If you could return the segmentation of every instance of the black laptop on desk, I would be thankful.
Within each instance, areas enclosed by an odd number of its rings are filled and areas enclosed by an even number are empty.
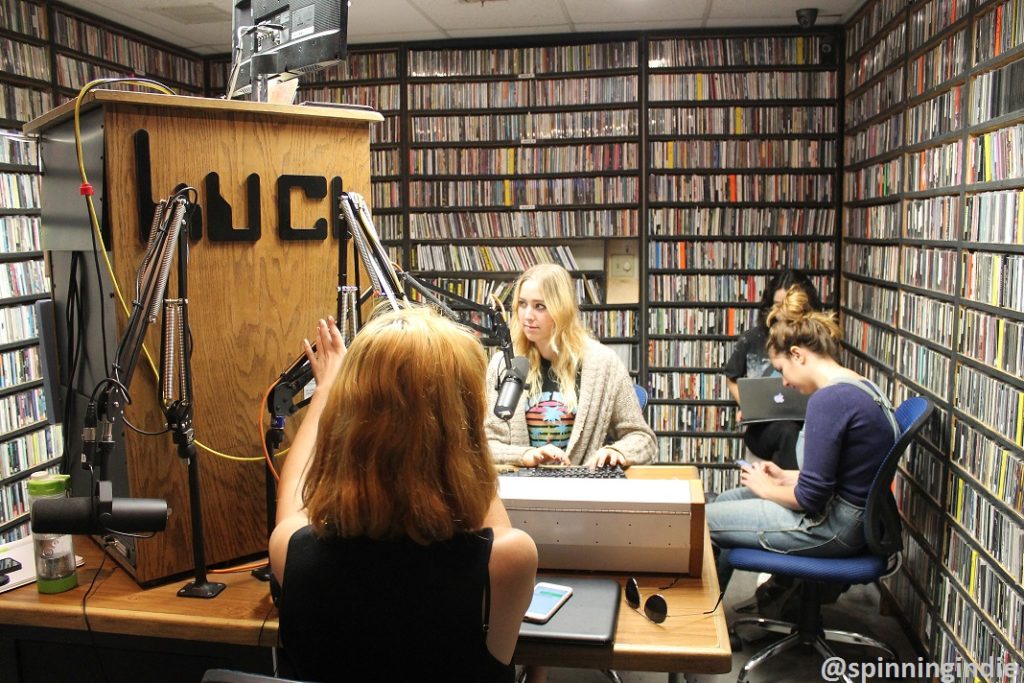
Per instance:
[[[558,575],[538,575],[537,580],[573,587],[573,594],[545,624],[523,622],[520,628],[520,638],[541,641],[572,642],[582,644],[604,645],[612,642],[614,638],[620,601],[621,586],[618,581],[609,578],[577,577]]]
[[[808,396],[793,388],[784,386],[782,378],[778,376],[757,378],[739,378],[737,382],[739,391],[739,403],[742,414],[742,424],[783,420],[804,421]]]

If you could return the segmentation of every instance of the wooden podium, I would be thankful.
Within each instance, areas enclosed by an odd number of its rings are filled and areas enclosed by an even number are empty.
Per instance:
[[[170,196],[182,183],[197,189],[203,225],[191,232],[188,272],[189,316],[193,339],[194,425],[199,448],[206,564],[217,565],[265,553],[267,541],[265,474],[259,419],[263,394],[299,353],[302,339],[312,334],[316,320],[336,311],[340,248],[337,194],[344,190],[370,196],[369,125],[384,118],[373,112],[99,90],[87,95],[82,107],[81,139],[113,272],[126,301],[131,302],[149,228],[153,202]],[[80,253],[77,289],[88,303],[81,331],[86,345],[74,396],[77,418],[68,425],[70,452],[77,463],[84,404],[97,381],[106,376],[103,341],[110,358],[128,321],[99,256],[99,276],[94,266],[91,228],[79,185],[71,102],[27,124],[24,131],[40,135],[43,175],[42,240],[51,264],[58,348],[66,349],[68,330],[63,329],[74,253]],[[114,556],[141,585],[187,576],[193,571],[186,461],[180,458],[169,434],[147,437],[126,429],[110,461],[116,496],[166,499],[172,511],[165,531],[145,540],[118,536]],[[147,360],[141,356],[131,385],[126,417],[141,430],[158,431],[165,422],[158,401],[158,384]],[[149,326],[145,346],[159,364],[160,322]],[[88,474],[74,464],[72,473],[77,495],[89,494]],[[177,293],[174,265],[166,296]],[[349,280],[356,269],[351,250],[347,256]]]

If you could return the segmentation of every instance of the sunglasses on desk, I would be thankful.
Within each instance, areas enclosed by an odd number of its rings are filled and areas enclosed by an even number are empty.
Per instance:
[[[659,592],[649,596],[643,603],[643,613],[652,623],[661,624],[669,617],[667,603],[664,597]],[[637,580],[633,577],[629,577],[625,586],[625,597],[627,604],[632,608],[639,611],[641,604],[641,593]],[[672,616],[691,616],[712,614],[721,603],[725,592],[721,591],[715,604],[710,610],[698,613],[691,613]],[[655,590],[664,590],[674,585],[675,581],[667,586]]]

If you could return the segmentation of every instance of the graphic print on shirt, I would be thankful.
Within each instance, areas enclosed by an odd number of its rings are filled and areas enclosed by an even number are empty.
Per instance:
[[[531,447],[539,447],[549,443],[563,449],[567,447],[575,421],[575,412],[569,411],[563,401],[561,391],[544,391],[533,400],[529,401],[525,415]]]

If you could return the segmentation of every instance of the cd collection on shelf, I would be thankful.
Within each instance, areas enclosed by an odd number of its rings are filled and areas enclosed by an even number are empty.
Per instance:
[[[614,349],[651,396],[646,415],[659,434],[659,461],[698,463],[711,491],[734,486],[739,474],[725,465],[744,454],[734,410],[720,370],[740,333],[756,324],[761,291],[777,268],[808,270],[827,307],[840,311],[845,364],[876,382],[895,402],[920,393],[933,399],[937,411],[901,463],[894,489],[905,523],[903,567],[885,582],[886,592],[925,651],[938,661],[1013,662],[1022,665],[1024,477],[1024,160],[1024,0],[868,0],[840,33],[832,29],[638,33],[383,46],[353,46],[347,62],[302,78],[298,100],[367,104],[386,117],[371,133],[372,216],[391,258],[423,279],[479,302],[508,297],[517,273],[536,262],[555,261],[571,269],[586,325]],[[38,167],[32,142],[5,136],[0,152],[0,541],[26,532],[24,479],[35,469],[54,469],[63,447],[59,428],[48,426],[41,392],[34,302],[49,291],[38,239]],[[73,96],[81,83],[99,76],[146,74],[184,93],[221,94],[229,59],[199,57],[59,3],[0,0],[0,124],[11,130]],[[609,275],[613,255],[637,255],[635,298],[622,300]]]
[[[931,423],[901,462],[894,490],[904,521],[904,565],[883,584],[919,644],[935,661],[1022,665],[1020,631],[1024,616],[1020,549],[1024,543],[1024,454],[1024,357],[1021,350],[1024,304],[1017,291],[1024,272],[1022,193],[1024,189],[1021,132],[1024,104],[1019,85],[1024,39],[1019,23],[1021,1],[919,0],[880,0],[867,3],[847,28],[847,75],[870,63],[872,75],[857,82],[846,93],[843,301],[848,359],[899,401],[911,395],[927,395],[937,406]],[[910,39],[901,51],[885,38],[903,31]]]

